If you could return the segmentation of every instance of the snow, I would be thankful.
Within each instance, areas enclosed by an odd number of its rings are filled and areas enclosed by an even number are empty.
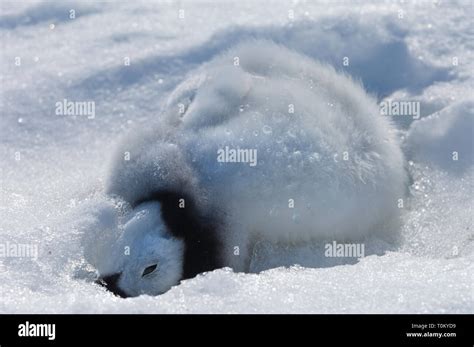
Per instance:
[[[0,210],[0,243],[38,244],[39,258],[0,258],[0,312],[9,313],[223,312],[402,313],[474,313],[474,256],[472,220],[473,159],[472,155],[473,81],[472,2],[371,3],[283,1],[258,4],[252,1],[218,3],[182,1],[179,5],[167,2],[5,2],[0,3],[0,109],[1,199]],[[378,100],[419,100],[422,120],[395,116],[408,161],[408,169],[412,177],[398,241],[388,244],[375,238],[366,240],[366,256],[358,261],[339,260],[334,263],[312,256],[315,245],[294,249],[263,245],[253,265],[258,274],[237,274],[223,268],[187,281],[160,296],[120,299],[92,283],[94,268],[84,260],[91,259],[91,244],[100,249],[114,241],[114,233],[107,232],[107,225],[114,225],[116,202],[104,194],[114,150],[121,138],[134,130],[156,124],[170,92],[184,79],[188,72],[239,41],[250,38],[271,39],[357,77]],[[96,102],[96,117],[56,115],[54,104],[64,99]],[[76,9],[76,19],[69,19],[69,9]],[[89,232],[91,223],[99,223],[94,233]],[[184,9],[185,19],[179,19],[179,8]],[[453,151],[459,153],[459,161],[452,160]],[[15,57],[21,57],[21,66],[15,66]],[[288,18],[288,10],[294,10],[294,19]],[[347,55],[350,66],[342,65]],[[128,56],[131,66],[123,65]],[[302,266],[281,267],[297,263]]]
[[[474,102],[471,100],[462,100],[451,105],[419,121],[412,124],[407,134],[406,145],[409,159],[419,162],[423,162],[435,166],[440,169],[461,175],[468,170],[473,164],[474,155],[473,151],[472,134],[474,134],[474,126],[472,121],[474,114]]]

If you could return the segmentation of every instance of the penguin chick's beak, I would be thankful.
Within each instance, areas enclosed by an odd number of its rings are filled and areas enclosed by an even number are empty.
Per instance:
[[[126,293],[119,288],[118,284],[119,278],[120,280],[121,273],[117,273],[109,275],[99,278],[95,283],[100,285],[104,287],[115,295],[121,297],[121,298],[125,298],[127,297]]]

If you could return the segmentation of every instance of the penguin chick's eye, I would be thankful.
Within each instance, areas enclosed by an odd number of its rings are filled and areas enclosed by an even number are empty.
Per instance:
[[[145,268],[142,274],[142,278],[143,277],[152,273],[155,271],[158,265],[156,264],[154,264]]]

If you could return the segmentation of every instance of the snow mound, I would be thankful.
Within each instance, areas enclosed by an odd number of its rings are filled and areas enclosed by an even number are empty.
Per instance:
[[[410,159],[417,162],[431,165],[441,170],[455,173],[460,175],[470,169],[474,163],[474,145],[473,141],[474,127],[474,100],[463,100],[455,103],[430,116],[413,123],[408,132],[405,144],[406,150]]]
[[[312,269],[297,267],[272,269],[259,274],[236,274],[228,269],[217,270],[187,281],[158,297],[142,296],[131,299],[120,299],[96,285],[59,276],[57,282],[46,282],[36,278],[43,286],[29,289],[26,283],[18,283],[18,291],[5,296],[0,305],[0,310],[5,313],[27,312],[32,313],[55,313],[59,312],[80,313],[84,312],[95,313],[303,313],[323,312],[328,313],[433,313],[471,313],[474,309],[471,293],[472,258],[461,258],[450,260],[435,260],[398,253],[389,253],[382,257],[372,256],[363,259],[359,264],[320,269]],[[9,275],[24,276],[16,271]],[[0,276],[3,282],[6,278],[3,272]]]

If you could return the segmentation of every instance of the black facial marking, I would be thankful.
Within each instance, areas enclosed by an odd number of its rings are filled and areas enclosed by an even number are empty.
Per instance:
[[[126,298],[128,295],[118,287],[118,281],[121,275],[121,273],[117,273],[115,274],[109,275],[98,279],[95,283],[100,285],[104,287],[108,290],[110,291],[117,296],[118,296],[122,298]]]
[[[214,270],[223,266],[221,259],[220,251],[222,248],[216,232],[219,226],[213,218],[209,217],[204,217],[200,212],[194,200],[186,194],[174,191],[159,191],[151,194],[133,204],[133,207],[148,201],[158,201],[161,205],[162,218],[169,231],[174,237],[182,239],[185,245],[183,271],[183,279],[191,278],[203,272]]]

